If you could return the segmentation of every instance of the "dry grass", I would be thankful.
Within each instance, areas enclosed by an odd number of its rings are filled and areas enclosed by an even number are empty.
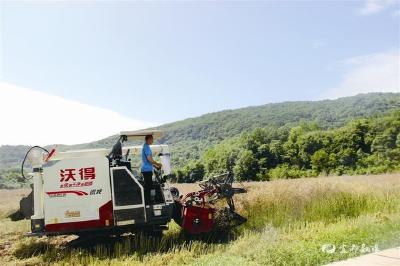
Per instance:
[[[243,187],[247,189],[248,193],[235,196],[235,201],[238,211],[240,212],[246,209],[249,202],[255,202],[260,200],[267,201],[283,202],[289,199],[299,202],[309,201],[322,195],[328,196],[339,193],[349,193],[353,195],[368,195],[388,197],[400,195],[400,173],[394,174],[371,175],[351,176],[345,176],[325,177],[313,178],[285,179],[268,182],[251,182],[235,183],[234,187]],[[183,194],[199,189],[197,184],[172,184]]]
[[[310,178],[290,179],[277,180],[270,182],[246,182],[233,184],[239,187],[244,187],[249,191],[246,194],[235,196],[238,204],[245,199],[250,200],[256,199],[261,197],[266,198],[272,198],[283,197],[287,195],[304,198],[305,197],[309,198],[322,191],[326,192],[339,191],[346,191],[352,193],[377,193],[382,194],[400,191],[400,173],[394,174],[372,175],[350,176]],[[29,195],[30,189],[22,189],[8,190],[0,189],[0,214],[8,214],[19,208],[19,200],[23,197]],[[185,194],[199,189],[198,184],[171,184],[178,188],[181,194]]]
[[[329,241],[336,243],[378,243],[382,246],[400,245],[400,174],[387,174],[385,175],[326,177],[289,180],[278,180],[270,182],[252,182],[234,185],[247,187],[248,193],[235,196],[238,212],[249,218],[248,222],[237,231],[237,240],[227,243],[213,243],[201,241],[187,242],[182,238],[178,227],[172,224],[171,229],[167,231],[161,242],[157,243],[145,238],[139,239],[131,237],[105,245],[99,244],[90,249],[68,248],[67,244],[74,237],[64,237],[37,239],[28,239],[22,234],[29,230],[29,221],[12,222],[4,216],[0,221],[0,261],[9,264],[66,264],[77,265],[81,264],[106,265],[172,265],[191,264],[202,265],[229,264],[234,265],[253,264],[300,265],[321,264],[336,260],[358,255],[357,253],[329,255],[320,253],[320,245]],[[18,207],[19,198],[27,194],[29,190],[0,191],[0,209],[3,214],[10,213]],[[196,184],[176,184],[182,194],[199,189]]]
[[[21,189],[9,190],[1,189],[0,192],[0,218],[3,218],[19,208],[19,202],[22,197],[26,196],[30,193],[30,189]]]

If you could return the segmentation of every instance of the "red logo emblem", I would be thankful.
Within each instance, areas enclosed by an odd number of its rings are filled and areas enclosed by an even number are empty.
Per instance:
[[[77,169],[72,168],[64,169],[60,169],[60,182],[76,181],[77,172],[79,175],[81,181],[82,180],[92,180],[96,178],[95,167],[88,167],[84,168],[81,168],[77,171]]]

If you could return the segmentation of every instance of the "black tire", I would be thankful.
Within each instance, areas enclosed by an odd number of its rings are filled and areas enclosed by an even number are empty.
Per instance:
[[[179,191],[176,187],[170,187],[170,191],[173,198],[175,200],[179,199],[180,192]]]

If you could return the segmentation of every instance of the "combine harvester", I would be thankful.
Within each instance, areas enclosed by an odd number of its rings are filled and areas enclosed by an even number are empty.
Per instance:
[[[123,147],[123,142],[135,140],[143,140],[145,135],[152,135],[156,139],[162,135],[160,131],[152,131],[141,131],[121,132],[119,139],[111,150],[105,149],[82,150],[63,152],[48,151],[38,146],[32,147],[28,152],[22,165],[22,173],[26,159],[34,170],[28,176],[33,179],[33,191],[29,196],[20,200],[20,218],[31,218],[31,236],[75,234],[81,236],[97,234],[112,235],[119,235],[130,232],[134,233],[143,232],[158,235],[168,228],[168,224],[173,218],[188,234],[200,234],[207,233],[217,230],[225,230],[242,223],[247,220],[235,212],[233,198],[234,194],[247,192],[243,189],[232,187],[233,177],[230,173],[208,179],[200,184],[201,190],[181,196],[176,188],[170,187],[165,181],[171,173],[169,147],[165,145],[151,145],[153,154],[157,154],[163,166],[162,171],[155,170],[151,192],[151,202],[145,202],[143,178],[139,170],[132,167],[132,162],[140,158],[142,146]],[[226,200],[228,207],[216,207],[222,200]]]

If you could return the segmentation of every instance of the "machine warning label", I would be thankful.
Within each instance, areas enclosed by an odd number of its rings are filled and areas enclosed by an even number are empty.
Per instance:
[[[79,217],[81,216],[80,211],[71,211],[67,210],[66,212],[65,210],[65,217],[68,218]]]

